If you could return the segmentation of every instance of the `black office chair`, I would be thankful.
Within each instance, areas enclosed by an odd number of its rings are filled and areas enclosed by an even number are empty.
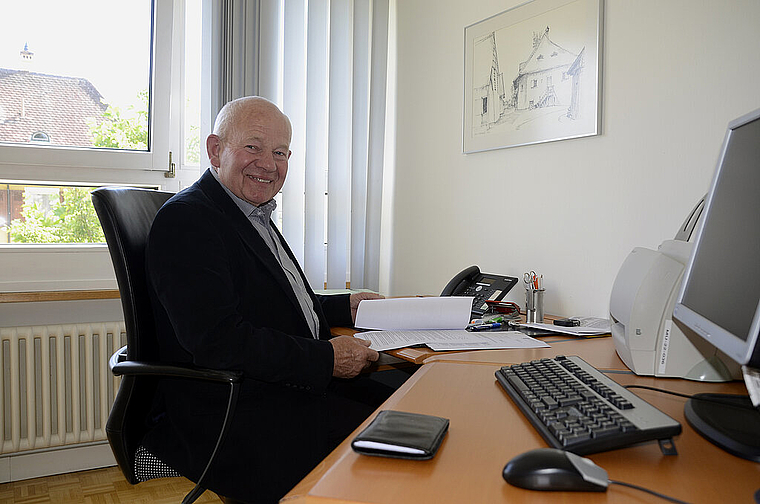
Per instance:
[[[123,377],[106,425],[108,440],[119,467],[131,485],[154,478],[180,475],[141,446],[141,442],[149,428],[147,420],[159,380],[164,377],[211,381],[229,384],[229,395],[226,415],[215,447],[205,469],[194,488],[185,497],[182,504],[194,502],[205,490],[203,486],[204,478],[213,462],[231,421],[243,375],[239,372],[204,369],[188,366],[158,362],[158,347],[153,315],[148,293],[145,269],[145,251],[149,230],[159,208],[171,197],[172,193],[144,189],[120,187],[106,187],[92,191],[92,200],[105,235],[117,279],[126,326],[127,344],[110,357],[109,365],[114,375]]]

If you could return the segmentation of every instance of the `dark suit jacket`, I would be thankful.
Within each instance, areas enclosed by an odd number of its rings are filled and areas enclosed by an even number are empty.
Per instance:
[[[255,229],[208,170],[199,181],[170,199],[158,212],[149,236],[146,264],[158,332],[161,360],[190,363],[207,368],[242,370],[245,376],[232,425],[205,487],[228,497],[265,502],[276,501],[327,454],[326,432],[330,414],[324,397],[332,376],[333,358],[329,325],[352,325],[348,295],[317,296],[309,289],[320,323],[319,339],[314,339],[283,270]],[[153,428],[143,442],[149,450],[185,476],[197,480],[211,452],[223,420],[228,391],[224,386],[178,380],[162,381]],[[297,262],[279,232],[277,236],[297,266]]]

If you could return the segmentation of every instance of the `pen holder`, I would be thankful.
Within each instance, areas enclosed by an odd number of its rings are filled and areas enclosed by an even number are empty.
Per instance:
[[[535,322],[544,322],[544,289],[526,289],[526,322],[530,323]]]

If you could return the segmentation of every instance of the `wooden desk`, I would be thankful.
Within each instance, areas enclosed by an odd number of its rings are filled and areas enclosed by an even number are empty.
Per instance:
[[[442,416],[451,419],[449,432],[436,457],[428,461],[413,461],[357,455],[350,447],[350,439],[370,421],[363,424],[281,501],[288,504],[313,503],[463,503],[530,502],[601,503],[664,502],[640,491],[612,484],[606,493],[582,492],[538,492],[512,487],[503,481],[501,471],[508,460],[526,450],[547,446],[535,430],[516,408],[493,377],[500,364],[483,362],[482,352],[469,352],[453,358],[446,356],[423,365],[380,409],[394,409]],[[610,478],[643,486],[692,503],[751,502],[753,494],[760,488],[760,465],[730,455],[701,438],[684,420],[682,408],[686,399],[644,390],[635,392],[682,423],[683,431],[675,440],[678,456],[663,456],[656,442],[588,456],[596,463],[607,470]],[[636,376],[626,371],[612,371],[610,377],[623,384],[642,384],[688,393],[699,391],[745,393],[743,383],[707,384],[675,379],[658,379]],[[564,348],[562,353],[583,355],[592,351],[587,345],[607,347],[607,339],[579,341],[572,351]]]

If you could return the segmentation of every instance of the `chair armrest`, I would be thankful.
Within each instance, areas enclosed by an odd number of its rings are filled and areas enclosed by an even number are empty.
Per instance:
[[[114,376],[161,376],[219,382],[238,383],[243,380],[243,373],[238,371],[218,370],[202,368],[181,364],[171,364],[156,362],[130,361],[126,360],[126,345],[113,354],[109,360],[109,366]]]
[[[126,361],[127,357],[127,344],[120,348],[120,349],[113,353],[109,359],[109,368],[112,372],[115,365],[120,362]]]

